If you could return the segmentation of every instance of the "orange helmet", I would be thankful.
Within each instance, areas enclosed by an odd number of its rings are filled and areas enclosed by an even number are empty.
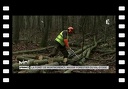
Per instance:
[[[69,33],[73,33],[74,31],[73,32],[74,28],[72,27],[68,27],[68,31]]]
[[[69,28],[68,26],[68,33],[70,34],[74,33],[73,29],[74,31],[74,28],[70,26]]]
[[[73,30],[75,28],[71,27],[68,27],[68,30]]]

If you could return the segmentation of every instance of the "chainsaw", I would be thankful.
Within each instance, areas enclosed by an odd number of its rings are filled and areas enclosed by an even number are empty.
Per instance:
[[[69,59],[75,56],[79,59],[81,59],[74,51],[74,49],[73,51],[70,47],[69,52],[69,56],[68,57]],[[95,59],[89,58],[83,57],[85,58],[81,58],[84,59],[88,59],[91,60],[89,59],[93,60]]]

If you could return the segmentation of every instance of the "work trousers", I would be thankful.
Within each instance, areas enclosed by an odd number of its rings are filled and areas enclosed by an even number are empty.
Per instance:
[[[62,46],[59,42],[55,41],[55,45],[51,53],[50,53],[49,57],[53,57],[57,55],[60,50],[62,54],[63,54],[64,58],[68,58],[68,52],[65,46]]]

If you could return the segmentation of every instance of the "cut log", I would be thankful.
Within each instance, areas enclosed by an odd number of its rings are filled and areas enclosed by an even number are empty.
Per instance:
[[[39,72],[43,73],[47,73],[42,69],[31,69],[27,70],[22,70],[16,73],[41,73]],[[54,62],[50,64],[40,65],[41,66],[58,66],[60,64],[58,62]],[[18,65],[20,64],[16,64],[14,65],[13,66],[14,68],[19,69],[19,68],[19,66]],[[18,70],[15,70],[13,69],[14,72]],[[18,68],[16,68],[17,66],[18,67]],[[14,67],[14,66],[16,66],[16,67]],[[32,66],[33,66],[33,65],[32,64]],[[35,64],[35,66],[36,66],[36,65]]]
[[[39,55],[37,59],[40,60],[44,59],[43,58],[43,55]]]
[[[85,46],[84,46],[82,50],[82,48],[76,51],[75,50],[75,54],[79,55],[77,54],[83,53],[81,55],[82,57],[83,54],[86,55],[86,52],[84,52],[82,53],[82,51],[86,51],[86,49],[94,45],[93,44]],[[72,52],[71,53],[69,49],[69,54],[68,58],[71,59],[76,55],[71,54],[73,53]]]
[[[38,55],[37,58],[39,60],[49,59],[50,57],[42,55]]]
[[[91,44],[91,45],[84,46],[83,49],[84,50],[85,50],[90,47],[94,45],[95,44]],[[80,54],[82,51],[82,49],[80,49],[74,52],[77,54]]]
[[[23,61],[23,60],[27,61],[31,59],[41,60],[45,59],[49,59],[51,57],[41,55],[31,56],[26,56],[22,55],[24,56],[18,56],[15,58],[19,61]]]
[[[83,50],[82,48],[76,51],[75,50],[75,54],[79,55],[78,54],[79,54],[84,50],[83,54],[84,54],[85,56],[86,54],[86,49],[87,49],[93,46],[94,44],[95,46],[95,37],[94,39],[94,43],[91,44],[83,47]],[[101,43],[103,41],[101,39],[97,41],[97,44]],[[72,59],[74,55],[69,55],[69,59]],[[82,55],[82,54],[80,55],[81,57]]]
[[[79,60],[75,63],[78,65],[83,65],[83,64],[87,58],[86,57],[87,53],[88,54],[89,47],[84,53],[83,57],[81,57],[83,58]]]
[[[45,58],[49,58],[50,59],[37,60],[29,58],[25,58],[21,56],[20,57],[19,56],[17,60],[21,61],[24,60],[25,62],[25,60],[29,62],[27,63],[29,64],[22,64],[22,66],[26,66],[37,65],[41,65],[48,64],[48,61],[51,59],[54,61],[52,62],[62,62],[63,61],[63,57],[52,58],[46,57],[45,55]],[[19,63],[14,63],[12,66],[13,70],[19,70]],[[28,60],[29,60],[30,61],[28,61]]]
[[[84,59],[89,57],[91,50],[95,48],[100,41],[101,43],[101,41],[100,39],[97,43],[95,40],[95,37],[94,40],[95,45],[91,47],[90,47],[83,52],[83,54],[79,54],[81,55],[75,56],[71,61],[70,59],[70,63],[76,62],[80,64],[78,65],[83,65],[83,64],[86,59]],[[68,70],[64,72],[68,73],[72,73],[70,72],[74,70],[72,70]],[[84,58],[82,57],[86,57]],[[82,58],[82,62],[81,60]]]
[[[48,59],[43,59],[45,60],[34,60],[33,66],[34,65],[43,65],[48,63]]]
[[[19,70],[19,66],[28,66],[33,65],[34,59],[32,59],[27,62],[29,63],[22,64],[16,63],[12,64],[12,68],[15,72],[15,70]]]
[[[58,58],[53,58],[53,62],[62,62],[63,61],[63,57],[56,57]]]
[[[34,53],[41,53],[45,50],[47,50],[54,47],[55,46],[50,46],[48,47],[42,48],[31,50],[25,50],[21,51],[13,52],[13,56],[15,54],[16,55],[17,54],[21,54]]]
[[[87,50],[85,50],[82,54],[75,56],[71,59],[68,60],[68,63],[73,64],[75,63],[73,62],[76,62],[82,59],[84,55],[85,57]]]
[[[17,56],[17,58],[20,57],[29,58],[34,59],[38,58],[36,56],[38,55],[23,55],[21,56]]]
[[[36,59],[38,60],[49,59],[50,57],[42,55],[36,55]]]
[[[74,62],[81,60],[83,57],[87,58],[86,55],[86,54],[88,50],[86,50],[88,49],[84,50],[84,52],[79,55],[78,54],[78,58],[77,56],[73,57],[70,61],[71,63]],[[94,37],[94,46],[89,47],[90,49],[90,51],[96,47],[98,43],[102,42],[101,41],[101,39],[96,42]]]
[[[83,64],[85,61],[87,57],[88,59],[91,52],[95,47],[96,49],[97,44],[98,44],[95,39],[94,37],[94,41],[95,45],[87,49],[87,54],[83,57],[86,57],[82,59],[79,63],[79,64]]]
[[[53,62],[53,63],[42,65],[43,66],[58,66],[60,64],[57,62]]]
[[[20,61],[24,61],[22,60],[26,61],[31,60],[35,60],[35,58],[33,59],[34,58],[30,58],[22,56],[17,56],[16,60]]]
[[[14,63],[12,66],[13,70],[19,70],[19,66],[26,66],[39,65],[47,64],[48,62],[48,60],[46,59],[42,60],[38,60],[30,59],[28,63],[29,64],[25,64],[19,65],[19,63]]]
[[[12,66],[12,70],[15,71],[15,70],[19,70],[19,63],[14,63]]]
[[[83,65],[83,64],[87,59],[87,57],[88,59],[91,51],[91,48],[88,48],[86,52],[86,54],[85,58],[83,58],[79,61],[79,65]]]

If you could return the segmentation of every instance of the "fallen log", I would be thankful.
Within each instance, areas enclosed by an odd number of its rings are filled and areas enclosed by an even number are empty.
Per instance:
[[[17,55],[16,60],[20,61],[24,61],[23,60],[25,61],[32,60],[34,59],[35,61],[35,58],[30,58],[22,56],[18,56]]]
[[[53,62],[62,62],[63,61],[63,57],[56,57],[58,58],[53,58]]]
[[[35,55],[31,56],[26,56],[22,55],[24,56],[18,56],[15,58],[19,61],[23,61],[23,60],[27,61],[32,59],[41,60],[45,59],[49,59],[51,57],[40,55],[33,56]]]
[[[98,49],[92,50],[93,52],[102,53],[106,53],[116,51],[114,50],[109,50],[101,48],[102,49]]]
[[[48,60],[46,59],[42,60],[38,60],[30,59],[28,63],[20,65],[18,64],[20,63],[15,63],[12,65],[12,69],[15,70],[19,70],[19,66],[26,66],[39,65],[47,64],[48,62]]]
[[[115,51],[111,51],[113,52],[108,52],[101,55],[100,54],[100,58],[102,56],[113,54],[117,52]]]
[[[90,54],[91,50],[92,50],[96,47],[99,42],[101,42],[101,41],[100,39],[97,43],[94,37],[94,41],[95,45],[91,47],[87,48],[89,49],[84,50],[83,54],[81,54],[77,56],[76,56],[70,61],[71,63],[76,62],[80,65],[83,65],[84,61],[85,63],[86,58],[88,58]],[[70,72],[74,70],[68,70],[64,72],[68,73],[66,72],[70,73],[72,73]],[[85,58],[84,59],[84,57],[85,57]]]
[[[86,61],[84,60],[87,60],[87,57],[88,59],[91,51],[91,49],[89,47],[86,52],[86,56],[83,56],[86,58],[82,58],[79,62],[78,64],[80,65],[84,65],[82,64]]]
[[[44,69],[26,69],[28,70],[23,69],[25,70],[21,70],[17,73],[46,73]],[[42,66],[58,66],[60,64],[57,62],[52,63],[43,65],[39,65]],[[33,65],[32,64],[32,66],[33,66]]]
[[[57,62],[53,62],[53,63],[42,65],[43,66],[58,66],[60,64]]]
[[[28,66],[33,65],[34,59],[32,59],[27,62],[29,63],[22,64],[16,63],[12,64],[12,68],[15,72],[15,70],[19,70],[19,66]]]
[[[84,55],[85,58],[82,59],[79,63],[79,64],[83,64],[85,61],[87,57],[88,59],[91,52],[95,47],[96,49],[97,43],[95,40],[95,45],[87,49],[87,53],[85,57]]]
[[[68,61],[68,63],[73,64],[77,62],[83,58],[84,55],[85,57],[87,50],[84,51],[84,52],[78,55],[73,57],[73,58]]]
[[[86,55],[86,54],[88,50],[87,49],[82,52],[84,53],[79,54],[78,57],[76,56],[72,58],[72,62],[78,61],[82,59],[83,57],[87,58]],[[90,49],[90,51],[96,47],[98,43],[100,43],[102,40],[101,39],[96,42],[94,37],[94,46],[89,47]]]
[[[13,52],[13,55],[20,54],[35,53],[41,53],[45,50],[47,50],[54,47],[55,46],[51,46],[43,48],[42,48],[31,50],[25,50],[21,51]]]
[[[87,51],[85,50],[92,46],[96,44],[94,43],[91,44],[83,47],[83,49],[82,48],[76,51],[75,50],[75,54],[79,54],[84,50],[85,51]],[[101,39],[97,41],[97,44],[101,43],[103,41]],[[72,59],[74,55],[69,55],[69,58]],[[86,55],[85,53],[87,52],[84,52],[82,53]],[[95,38],[94,39],[95,41]],[[81,56],[82,56],[82,55],[81,54]]]
[[[79,54],[83,51],[82,50],[85,50],[90,47],[94,45],[95,44],[89,44],[91,45],[84,46],[83,49],[82,48],[76,51],[75,50],[75,54]]]
[[[69,42],[70,47],[81,47],[81,44],[76,42]]]
[[[43,65],[48,63],[48,59],[43,59],[45,60],[35,60],[33,61],[33,65]]]
[[[90,45],[84,46],[82,50],[82,48],[76,51],[75,50],[75,54],[77,54],[77,55],[81,53],[83,54],[85,54],[85,52],[82,53],[83,49],[85,51],[86,49],[94,45],[92,44]],[[76,55],[71,54],[73,53],[72,52],[71,53],[69,49],[69,54],[68,58],[71,59]]]
[[[29,61],[28,62],[28,63],[20,65],[23,66],[31,66],[34,65],[32,66],[37,65],[41,65],[48,64],[50,59],[52,59],[54,63],[55,62],[62,62],[63,61],[63,57],[60,57],[56,58],[52,58],[40,60],[31,59],[29,58],[24,58]],[[12,66],[13,70],[19,70],[19,63],[14,63]],[[23,58],[23,57],[22,56],[22,58]],[[19,60],[20,60],[20,59],[19,58]]]
[[[19,57],[23,57],[27,58],[36,59],[37,57],[37,55],[23,55],[21,56],[17,56],[17,59]]]

